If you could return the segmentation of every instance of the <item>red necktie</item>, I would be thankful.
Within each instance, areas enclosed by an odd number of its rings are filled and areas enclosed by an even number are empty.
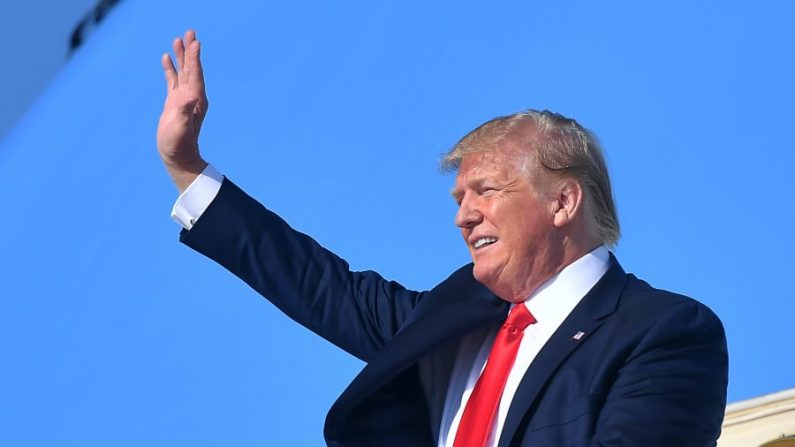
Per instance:
[[[525,327],[537,321],[523,303],[520,303],[513,308],[497,334],[485,367],[480,376],[468,401],[459,424],[454,443],[454,447],[483,447],[487,441],[508,376],[513,366]]]

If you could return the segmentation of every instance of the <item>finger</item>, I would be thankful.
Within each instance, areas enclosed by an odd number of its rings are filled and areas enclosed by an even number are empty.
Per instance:
[[[193,44],[196,40],[194,31],[189,29],[186,32],[182,41],[183,43],[183,57],[182,74],[179,80],[181,84],[186,84],[190,81],[191,73],[194,63],[194,53],[192,49]]]
[[[201,49],[201,45],[199,41],[193,41],[189,50],[190,55],[189,78],[190,83],[201,91],[204,92],[204,86],[203,69],[200,57]]]
[[[177,66],[176,66],[179,72],[183,71],[184,63],[184,55],[185,49],[182,38],[176,37],[173,42],[172,45],[176,58]]]
[[[176,87],[177,83],[177,74],[171,58],[168,53],[164,53],[161,58],[161,63],[166,79],[167,89],[170,90]]]
[[[196,41],[196,34],[194,30],[190,29],[188,29],[184,35],[185,47],[188,48],[195,39]]]
[[[188,60],[191,56],[188,51],[191,47],[192,43],[196,40],[195,32],[190,29],[186,31],[182,40],[183,44],[184,63],[183,68],[188,65]]]

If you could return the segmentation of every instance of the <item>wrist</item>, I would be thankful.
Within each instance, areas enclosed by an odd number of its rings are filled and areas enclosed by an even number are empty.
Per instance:
[[[181,160],[178,162],[171,160],[163,160],[166,168],[170,176],[181,194],[204,170],[208,164],[198,153],[194,157],[188,160]]]

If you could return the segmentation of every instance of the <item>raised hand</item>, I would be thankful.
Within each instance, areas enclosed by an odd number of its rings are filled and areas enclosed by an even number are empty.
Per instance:
[[[182,38],[177,38],[172,42],[177,64],[176,70],[169,53],[164,54],[161,59],[167,85],[167,96],[157,129],[157,144],[159,153],[169,173],[181,192],[200,174],[207,164],[199,155],[198,139],[201,126],[208,109],[208,105],[200,57],[200,45],[193,30],[188,30]]]

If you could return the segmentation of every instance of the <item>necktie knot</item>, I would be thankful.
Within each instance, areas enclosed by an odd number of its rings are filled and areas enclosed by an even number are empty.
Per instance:
[[[515,361],[524,330],[536,321],[523,302],[513,307],[496,336],[486,364],[478,380],[466,405],[458,427],[453,447],[482,447],[488,441],[506,382]]]
[[[524,303],[519,303],[511,310],[504,324],[521,331],[525,330],[530,324],[534,324],[537,321],[528,309]]]

